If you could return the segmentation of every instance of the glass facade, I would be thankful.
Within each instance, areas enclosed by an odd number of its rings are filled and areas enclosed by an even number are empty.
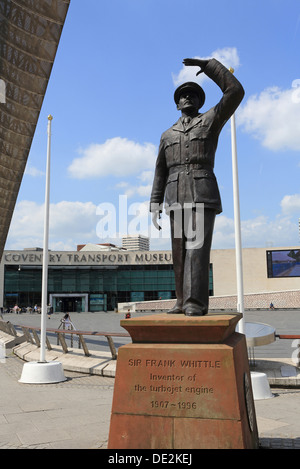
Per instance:
[[[103,266],[99,267],[89,266],[66,266],[48,267],[48,301],[52,298],[53,311],[98,311],[115,310],[117,303],[175,298],[175,286],[173,265],[151,265]],[[27,266],[5,265],[4,272],[4,308],[10,308],[16,304],[20,307],[32,306],[41,304],[42,275],[42,266]],[[213,292],[212,265],[210,271],[210,296]]]

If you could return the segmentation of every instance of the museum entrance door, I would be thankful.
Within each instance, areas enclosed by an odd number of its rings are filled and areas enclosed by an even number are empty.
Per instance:
[[[81,312],[82,310],[82,298],[78,297],[69,297],[71,298],[66,297],[61,299],[61,312],[67,313],[68,312]]]
[[[52,295],[52,301],[53,311],[56,312],[68,313],[73,312],[85,312],[88,300],[87,295],[65,294],[57,295]]]

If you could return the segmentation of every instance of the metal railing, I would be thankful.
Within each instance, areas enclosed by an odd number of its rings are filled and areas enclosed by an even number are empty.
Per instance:
[[[117,359],[117,353],[113,339],[113,337],[130,337],[128,333],[119,333],[99,332],[85,331],[71,330],[55,329],[47,328],[47,332],[57,334],[58,340],[61,346],[64,353],[68,353],[68,349],[67,344],[65,338],[66,333],[72,336],[74,335],[78,336],[78,341],[84,352],[85,357],[91,355],[88,349],[84,336],[103,337],[107,339],[110,351],[113,359]],[[39,327],[25,326],[21,326],[23,332],[28,334],[28,339],[31,331],[33,335],[35,343],[39,348],[40,344],[39,339],[37,332],[41,329]],[[46,334],[46,345],[48,350],[52,349],[49,339]]]
[[[91,356],[83,336],[104,337],[107,339],[110,351],[113,359],[117,359],[117,353],[113,339],[114,337],[127,338],[131,336],[127,333],[115,333],[103,332],[83,331],[79,331],[74,328],[70,330],[65,328],[62,321],[58,329],[47,328],[47,332],[57,334],[57,343],[62,346],[63,353],[68,353],[68,347],[65,338],[66,333],[71,335],[71,347],[73,347],[73,337],[74,335],[78,336],[78,347],[83,349],[85,356]],[[20,327],[22,330],[25,337],[26,341],[36,345],[38,347],[40,347],[40,340],[37,331],[41,331],[41,327],[25,326],[15,326],[9,322],[6,322],[0,319],[0,329],[12,336],[17,337],[16,327]],[[300,366],[300,335],[282,334],[275,334],[276,338],[281,340],[287,339],[298,340],[297,349],[293,355],[295,364],[295,366]],[[52,347],[46,334],[46,345],[48,350],[52,350]]]
[[[122,333],[100,332],[71,330],[60,328],[57,329],[53,328],[47,328],[46,333],[46,346],[49,351],[52,350],[52,346],[47,335],[47,333],[57,334],[57,339],[62,348],[64,354],[69,352],[65,336],[71,334],[72,340],[74,335],[78,337],[79,348],[82,348],[85,356],[89,356],[91,355],[87,346],[84,336],[103,337],[107,338],[108,345],[113,359],[117,359],[117,351],[114,343],[113,338],[118,337],[130,337],[129,333]],[[0,329],[7,333],[16,337],[17,336],[16,327],[21,329],[27,342],[34,344],[38,347],[40,347],[40,339],[38,333],[41,329],[40,327],[28,326],[21,325],[15,326],[8,322],[0,321]]]
[[[293,361],[295,365],[295,366],[299,367],[300,365],[300,335],[282,334],[275,334],[275,337],[279,339],[287,339],[298,340],[297,348],[293,354]]]

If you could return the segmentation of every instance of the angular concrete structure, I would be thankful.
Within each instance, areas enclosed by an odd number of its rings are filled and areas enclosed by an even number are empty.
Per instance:
[[[1,98],[0,129],[0,209],[1,213],[0,224],[0,259],[2,255],[19,190],[38,119],[49,80],[57,49],[70,2],[70,0],[19,0],[15,2],[11,0],[0,0],[0,79],[6,94]]]

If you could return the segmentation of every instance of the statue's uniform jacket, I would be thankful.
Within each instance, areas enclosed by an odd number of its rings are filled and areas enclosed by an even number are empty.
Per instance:
[[[208,111],[193,118],[186,128],[184,126],[181,118],[169,129],[162,134],[156,164],[155,173],[150,202],[152,204],[162,204],[165,198],[166,207],[178,203],[183,207],[184,202],[193,203],[204,203],[204,207],[212,209],[217,213],[222,213],[222,206],[217,181],[213,171],[215,158],[219,135],[223,127],[239,105],[244,95],[243,87],[231,72],[215,59],[210,59],[203,72],[209,77],[221,88],[223,95],[219,103]],[[150,210],[156,209],[153,205]]]

